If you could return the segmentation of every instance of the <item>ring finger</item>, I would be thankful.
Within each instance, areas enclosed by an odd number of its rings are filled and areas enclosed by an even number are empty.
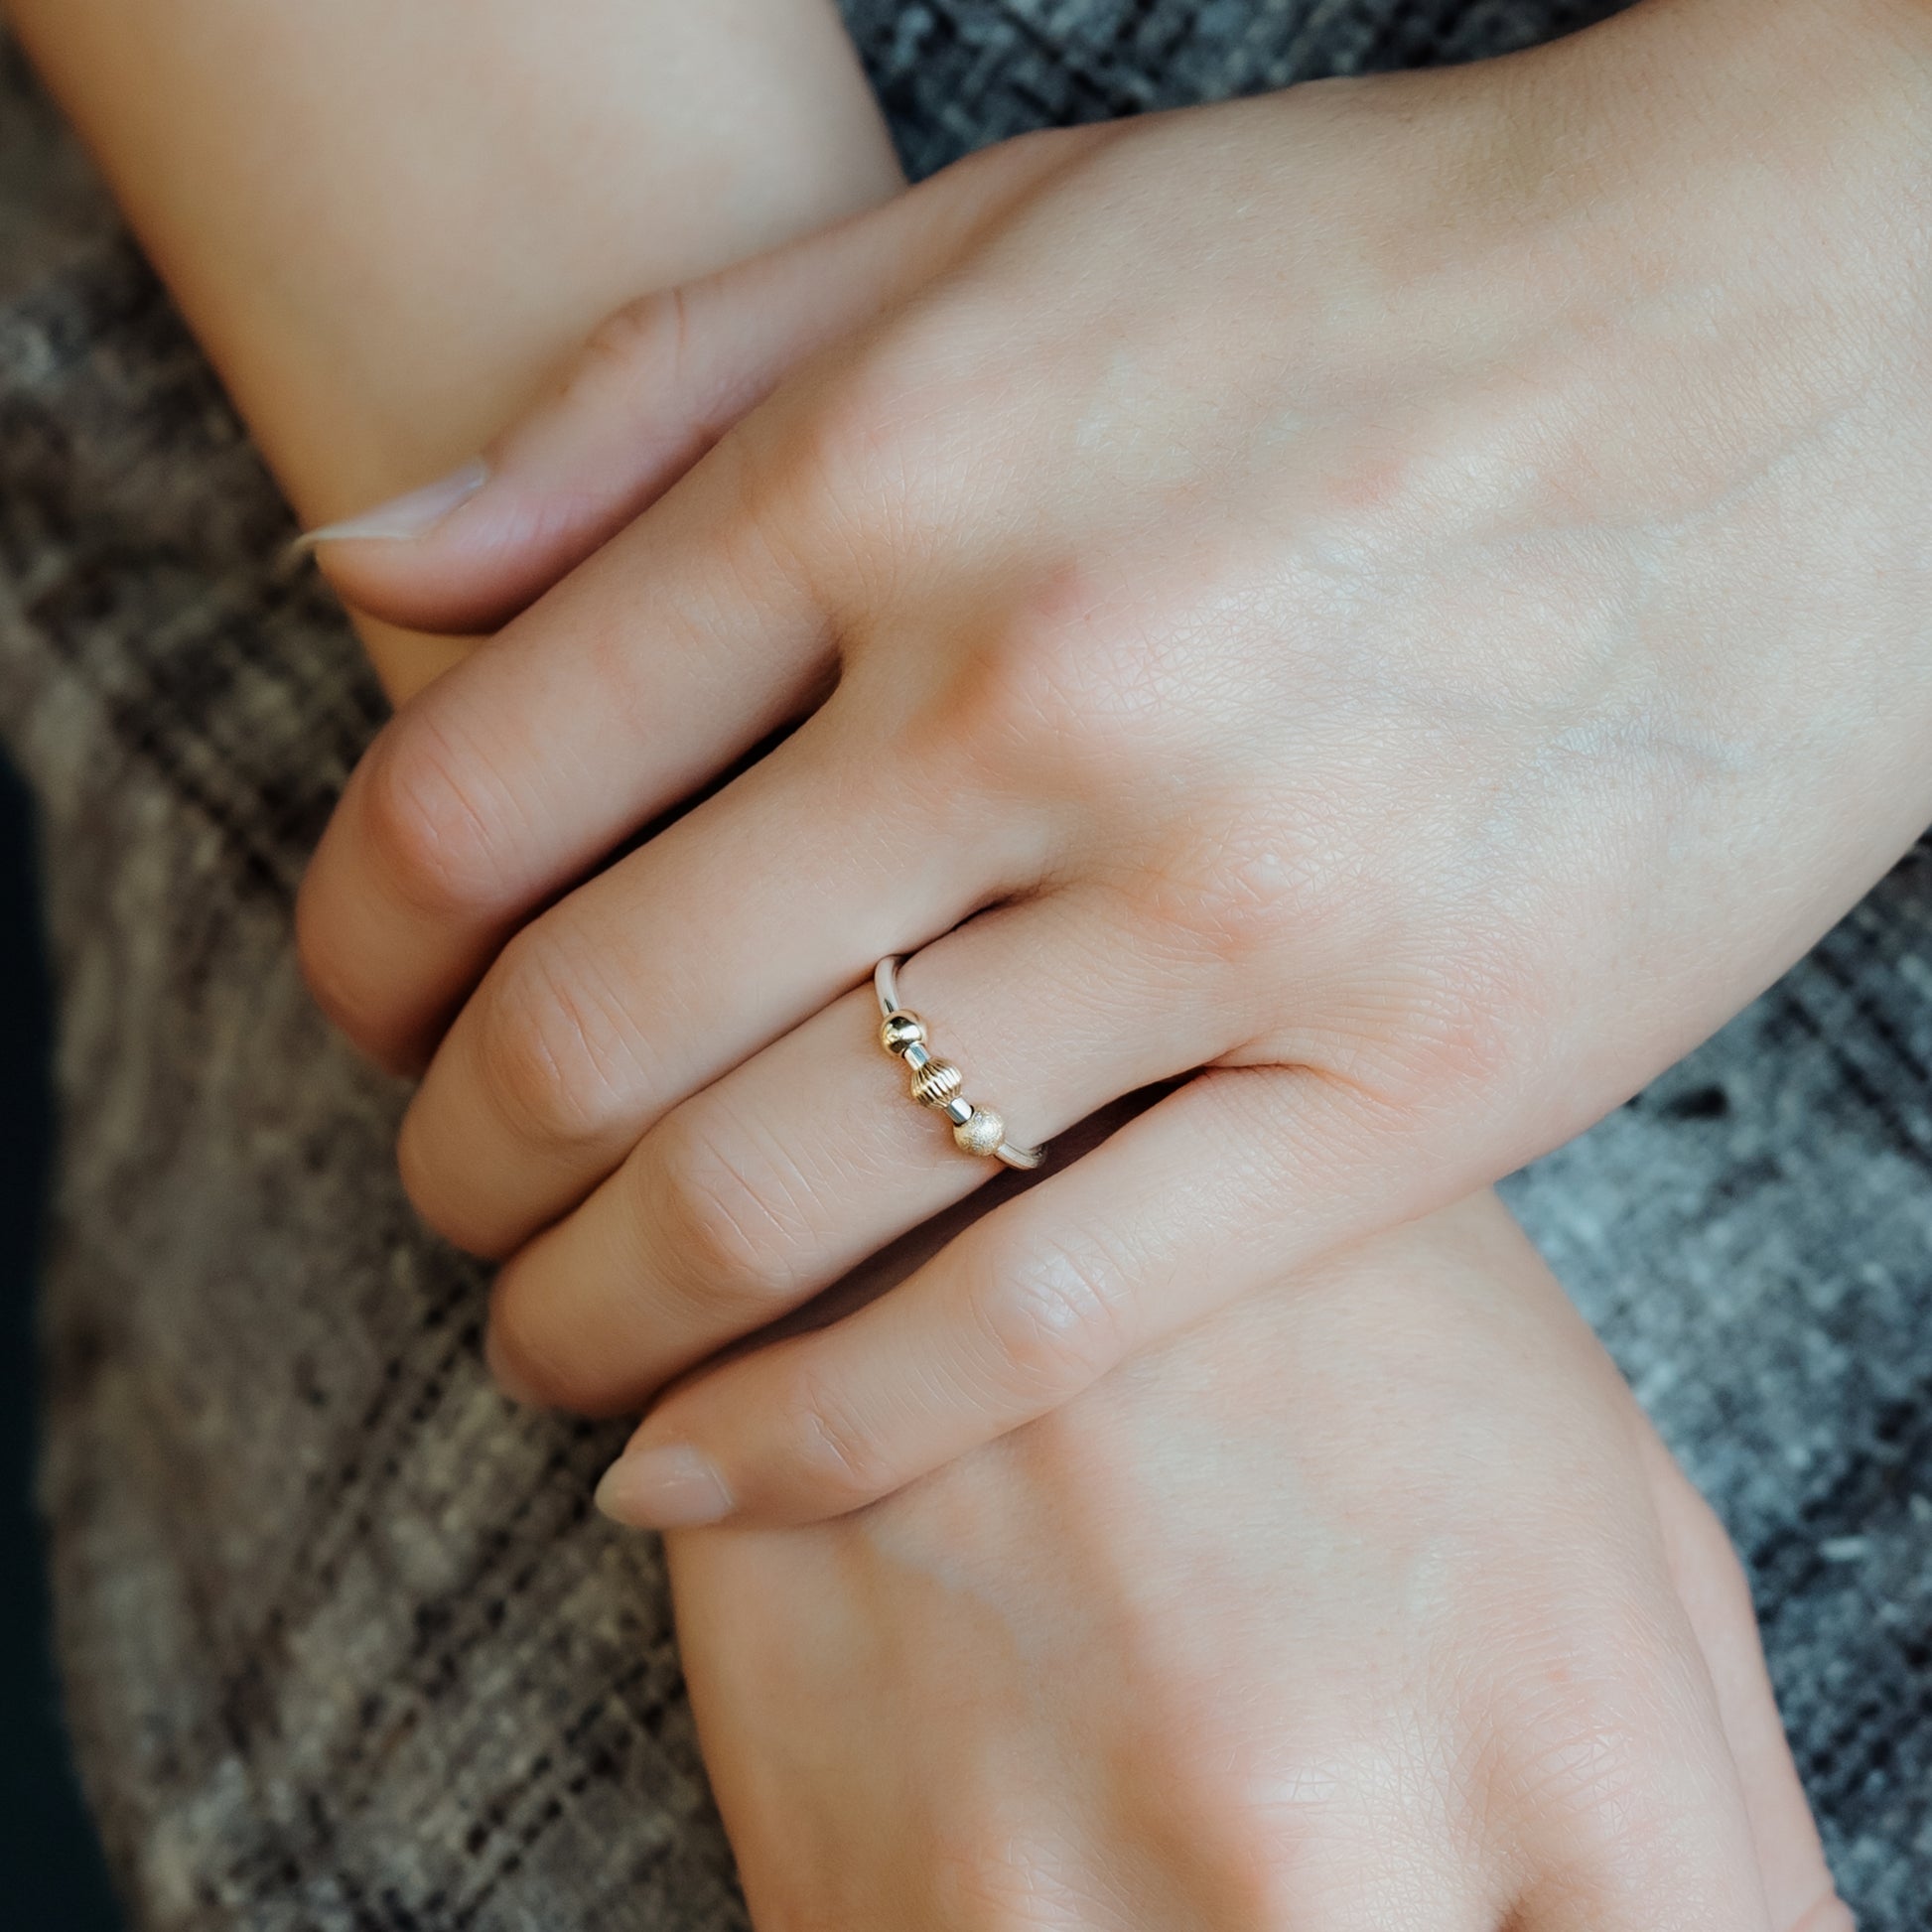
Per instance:
[[[906,1071],[880,1048],[880,1008],[870,985],[848,994],[664,1117],[579,1209],[535,1238],[500,1275],[491,1315],[491,1356],[500,1380],[519,1396],[601,1414],[631,1410],[670,1377],[802,1303],[1001,1171],[961,1151],[943,1114],[910,1103]],[[1163,960],[1109,893],[1073,888],[984,914],[921,950],[901,971],[899,1000],[923,1018],[932,1056],[959,1066],[966,1100],[1002,1115],[1008,1144],[1036,1145],[1118,1096],[1197,1066],[1228,1048],[1227,1022],[1177,960]]]

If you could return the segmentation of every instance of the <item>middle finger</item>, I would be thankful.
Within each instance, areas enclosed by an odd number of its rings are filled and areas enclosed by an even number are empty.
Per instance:
[[[948,929],[981,905],[1032,882],[1012,816],[849,724],[837,696],[794,735],[718,794],[569,897],[511,940],[450,1030],[405,1120],[399,1152],[406,1185],[425,1219],[458,1244],[482,1255],[504,1255],[574,1205],[621,1162],[641,1133],[665,1112],[853,985],[884,950]]]

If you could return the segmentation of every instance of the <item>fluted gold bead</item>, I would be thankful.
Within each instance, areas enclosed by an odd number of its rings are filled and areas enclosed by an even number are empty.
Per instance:
[[[963,1086],[963,1075],[957,1067],[948,1062],[936,1059],[914,1072],[910,1085],[911,1097],[924,1107],[943,1107]]]
[[[923,1043],[927,1037],[925,1027],[917,1015],[903,1009],[885,1018],[880,1028],[879,1035],[882,1046],[892,1054],[900,1055],[911,1045]]]
[[[968,1121],[953,1128],[953,1136],[957,1145],[966,1153],[977,1156],[992,1156],[1005,1139],[1005,1122],[998,1113],[988,1109],[975,1108]]]

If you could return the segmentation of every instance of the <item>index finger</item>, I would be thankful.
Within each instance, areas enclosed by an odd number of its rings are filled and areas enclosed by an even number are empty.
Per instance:
[[[808,585],[755,521],[743,515],[734,462],[723,446],[665,499],[473,657],[418,696],[386,728],[351,778],[305,881],[297,911],[303,965],[320,1004],[368,1054],[395,1068],[419,1067],[452,1013],[512,930],[649,821],[690,798],[765,738],[806,711],[831,670],[831,637]]]

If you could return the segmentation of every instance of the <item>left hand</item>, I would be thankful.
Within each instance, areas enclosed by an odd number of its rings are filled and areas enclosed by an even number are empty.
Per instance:
[[[750,1355],[678,1391],[646,1425],[660,1447],[712,1469],[721,1506],[790,1520],[858,1504],[1065,1400],[1125,1354],[1304,1258],[1465,1193],[1581,1129],[1713,1030],[1808,946],[1932,818],[1932,317],[1923,208],[1932,17],[1888,0],[1650,3],[1527,57],[1344,84],[1011,144],[836,231],[635,312],[602,339],[562,397],[493,452],[493,479],[425,540],[328,546],[352,602],[413,622],[497,619],[663,491],[623,534],[398,718],[354,779],[304,896],[306,957],[325,1002],[378,1053],[419,1053],[467,993],[404,1129],[404,1173],[426,1215],[465,1246],[506,1256],[491,1334],[510,1383],[585,1410],[621,1411],[969,1190],[988,1173],[905,1101],[862,980],[880,954],[911,951],[904,994],[1016,1141],[1044,1141],[1114,1096],[1204,1068],[1100,1148],[988,1215],[893,1294],[839,1325]],[[709,793],[585,885],[611,847]]]
[[[1848,1932],[1773,1708],[1743,1579],[1725,1538],[1534,1253],[1492,1198],[1462,1204],[1328,1262],[1293,1294],[1248,1297],[1043,1419],[869,1511],[808,1528],[696,1530],[668,1539],[684,1663],[709,1768],[759,1932]]]

